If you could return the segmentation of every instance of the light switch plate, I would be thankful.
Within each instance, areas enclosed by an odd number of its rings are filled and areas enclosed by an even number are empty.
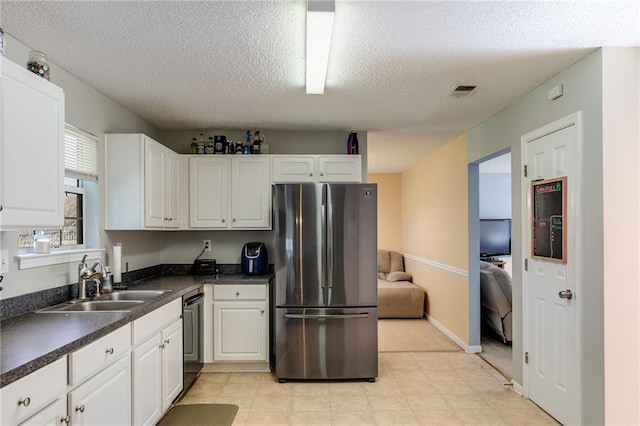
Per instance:
[[[562,96],[563,94],[563,85],[557,85],[548,91],[547,98],[548,96],[548,100],[554,100]]]
[[[7,250],[0,250],[0,273],[8,273],[9,271],[9,251]]]

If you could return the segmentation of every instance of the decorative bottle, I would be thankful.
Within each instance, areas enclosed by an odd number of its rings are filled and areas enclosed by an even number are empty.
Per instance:
[[[260,154],[261,152],[261,142],[260,131],[256,131],[253,143],[251,147],[251,154]]]
[[[208,139],[208,143],[205,148],[205,154],[214,154],[215,149],[214,148],[213,137],[209,137]]]

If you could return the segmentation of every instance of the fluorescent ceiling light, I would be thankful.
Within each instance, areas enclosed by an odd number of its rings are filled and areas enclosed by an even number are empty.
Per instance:
[[[325,85],[335,10],[335,0],[308,0],[307,7],[306,38],[306,94],[323,94]]]

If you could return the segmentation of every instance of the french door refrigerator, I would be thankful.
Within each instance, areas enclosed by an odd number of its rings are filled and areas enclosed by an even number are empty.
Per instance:
[[[373,382],[378,373],[377,300],[377,184],[306,184],[277,184],[274,189],[274,219],[276,235],[275,282],[275,340],[275,373],[280,382],[290,379],[367,379]]]

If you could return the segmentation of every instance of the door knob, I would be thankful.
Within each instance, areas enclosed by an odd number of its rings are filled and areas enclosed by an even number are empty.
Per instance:
[[[560,298],[570,300],[573,298],[573,295],[571,290],[570,290],[559,291],[558,295]]]

